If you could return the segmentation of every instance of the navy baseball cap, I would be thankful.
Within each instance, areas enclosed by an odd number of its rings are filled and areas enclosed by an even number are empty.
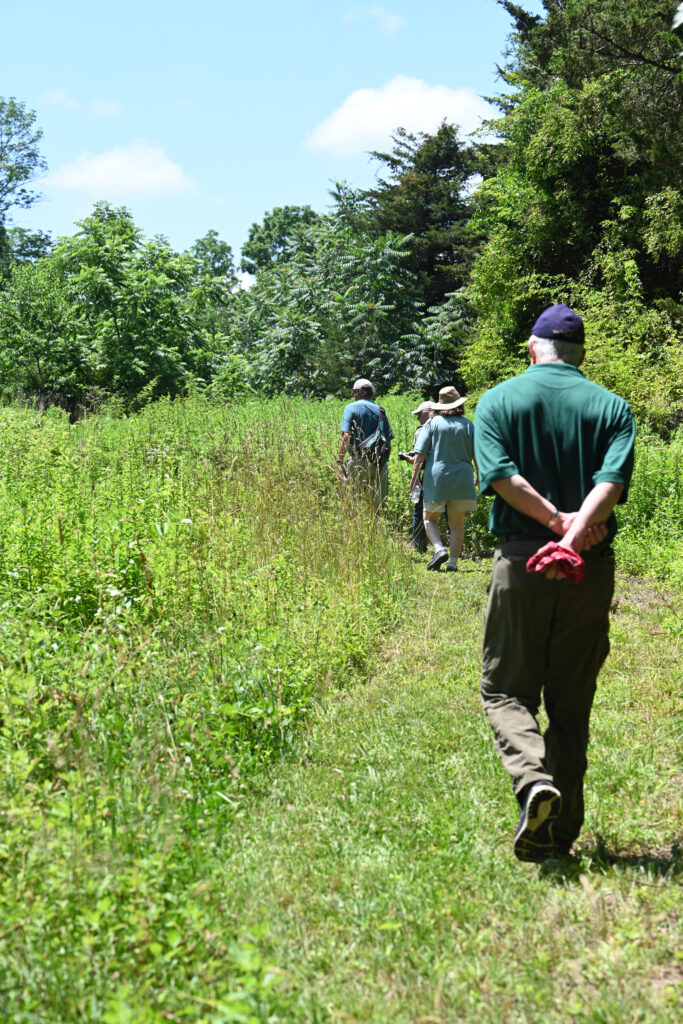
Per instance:
[[[563,304],[551,306],[544,310],[535,323],[532,329],[532,334],[539,338],[572,342],[584,345],[584,327],[582,319],[569,307]]]

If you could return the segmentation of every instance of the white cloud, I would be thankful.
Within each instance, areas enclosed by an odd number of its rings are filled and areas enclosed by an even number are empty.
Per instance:
[[[432,86],[419,79],[399,75],[379,88],[359,89],[350,94],[338,109],[314,128],[307,140],[307,146],[342,158],[385,146],[398,126],[410,132],[434,133],[443,120],[460,125],[464,135],[479,127],[482,121],[492,113],[490,106],[471,89],[463,88],[454,90],[444,86]]]
[[[51,105],[64,107],[69,110],[77,110],[79,105],[77,101],[65,89],[55,89],[48,91],[43,97],[45,102]]]
[[[85,109],[87,113],[96,118],[103,118],[120,116],[122,112],[122,108],[117,102],[113,101],[93,100],[86,105]]]
[[[44,94],[44,102],[51,105],[61,107],[72,112],[83,112],[96,119],[120,116],[122,112],[120,105],[113,101],[106,101],[96,99],[83,104],[64,89],[57,88],[51,90]]]
[[[372,22],[381,33],[387,35],[395,35],[406,23],[405,16],[390,11],[380,6],[375,5],[370,7],[355,7],[349,10],[344,18],[344,24],[353,25],[368,21]]]
[[[249,291],[256,282],[256,277],[249,273],[245,272],[243,273],[238,273],[237,278],[238,282],[237,286],[233,288],[233,292],[238,292],[241,290]]]
[[[126,199],[132,196],[151,195],[170,195],[194,191],[194,184],[179,165],[169,159],[161,147],[151,145],[141,140],[125,147],[119,147],[101,154],[83,153],[46,176],[41,183],[55,189],[80,191],[101,199]]]

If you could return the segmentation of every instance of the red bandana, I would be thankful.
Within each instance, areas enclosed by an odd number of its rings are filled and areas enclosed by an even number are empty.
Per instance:
[[[585,563],[582,557],[569,548],[560,546],[557,542],[551,541],[541,548],[527,560],[526,566],[527,572],[543,572],[553,565],[572,581],[579,584],[583,578],[585,569]]]

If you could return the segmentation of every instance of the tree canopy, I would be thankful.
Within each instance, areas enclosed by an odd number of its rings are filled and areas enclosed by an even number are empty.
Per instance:
[[[290,258],[297,235],[303,230],[322,221],[322,217],[308,205],[277,207],[266,213],[262,222],[252,224],[247,240],[242,249],[241,270],[254,275],[275,265],[287,262]]]
[[[630,400],[641,421],[666,434],[683,421],[683,62],[672,0],[544,0],[542,16],[511,0],[498,0],[512,18],[512,32],[501,70],[504,85],[484,143],[462,139],[457,126],[443,122],[433,134],[396,129],[391,150],[371,153],[379,166],[375,185],[364,190],[339,182],[332,191],[332,209],[323,216],[307,206],[277,206],[251,227],[240,267],[257,278],[250,291],[238,290],[231,248],[211,229],[185,253],[174,252],[164,238],[145,239],[127,211],[102,203],[53,248],[47,236],[11,227],[3,218],[10,206],[33,202],[29,184],[42,169],[35,115],[13,100],[0,106],[0,272],[7,284],[0,296],[0,392],[4,397],[58,402],[71,410],[116,398],[125,409],[199,385],[227,395],[250,388],[260,393],[340,394],[355,376],[368,375],[382,388],[411,389],[430,396],[446,381],[476,393],[525,367],[524,343],[539,312],[550,303],[569,302],[584,317],[588,339],[587,373]]]
[[[6,99],[0,97],[0,221],[4,221],[8,210],[13,206],[25,208],[33,204],[37,197],[36,193],[28,187],[30,182],[46,169],[47,165],[39,150],[39,143],[43,134],[41,129],[35,127],[36,115],[13,97]]]
[[[255,286],[242,295],[236,310],[232,333],[234,348],[248,360],[256,389],[270,395],[279,392],[319,395],[333,394],[346,390],[350,379],[359,375],[359,366],[385,387],[405,383],[408,368],[405,336],[413,330],[417,314],[409,293],[410,272],[404,266],[407,250],[405,239],[388,235],[378,239],[353,229],[333,215],[298,233],[285,262],[277,262],[259,274]]]
[[[372,151],[371,156],[382,164],[375,187],[360,192],[355,221],[376,238],[389,232],[412,236],[407,266],[415,276],[414,297],[428,309],[442,302],[447,294],[463,286],[468,279],[476,250],[476,239],[470,224],[472,209],[469,192],[470,181],[479,170],[478,150],[461,139],[457,126],[443,122],[433,135],[422,133],[412,134],[399,127],[393,135],[394,146],[390,152]]]
[[[49,244],[49,237],[43,232],[31,232],[21,229],[9,227],[9,211],[12,207],[27,208],[35,202],[39,195],[27,186],[48,166],[38,150],[43,131],[35,127],[36,114],[14,98],[5,99],[0,96],[0,287],[7,278],[11,264],[15,261],[22,262],[44,254]]]
[[[194,244],[193,252],[177,254],[163,238],[145,239],[126,208],[97,203],[92,215],[78,223],[75,235],[60,239],[51,253],[35,262],[15,267],[6,291],[0,294],[0,377],[4,397],[29,399],[43,403],[55,402],[73,412],[115,397],[123,409],[135,408],[158,395],[176,395],[197,381],[219,380],[227,365],[234,377],[234,358],[228,354],[220,317],[231,305],[234,276],[228,247],[213,233]]]
[[[597,343],[589,347],[589,373],[629,397],[643,418],[664,422],[668,411],[683,406],[681,346],[677,339],[683,319],[680,302],[683,285],[683,140],[680,129],[683,106],[683,80],[679,41],[671,31],[672,4],[660,0],[624,4],[621,0],[545,0],[546,18],[534,16],[519,5],[499,0],[513,17],[514,31],[504,78],[514,91],[499,98],[500,116],[493,126],[503,143],[504,159],[496,174],[484,182],[478,192],[475,225],[487,239],[474,267],[469,294],[478,315],[476,333],[464,360],[463,371],[474,388],[484,387],[521,367],[520,343],[538,311],[551,302],[568,301],[580,309]]]

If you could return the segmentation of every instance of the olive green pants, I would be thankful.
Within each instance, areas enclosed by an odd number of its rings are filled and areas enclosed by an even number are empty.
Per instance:
[[[543,542],[522,540],[502,544],[496,549],[485,623],[481,691],[484,708],[493,729],[497,751],[512,780],[514,792],[520,798],[527,786],[536,781],[552,779],[562,794],[563,808],[553,828],[557,845],[570,845],[578,835],[584,819],[583,779],[587,766],[586,754],[589,737],[589,720],[598,673],[609,651],[609,612],[614,586],[614,560],[612,550],[604,545],[585,555],[586,572],[580,585],[567,580],[549,580],[542,574],[526,572],[526,561]],[[537,719],[542,698],[548,718],[548,727],[542,736]]]

